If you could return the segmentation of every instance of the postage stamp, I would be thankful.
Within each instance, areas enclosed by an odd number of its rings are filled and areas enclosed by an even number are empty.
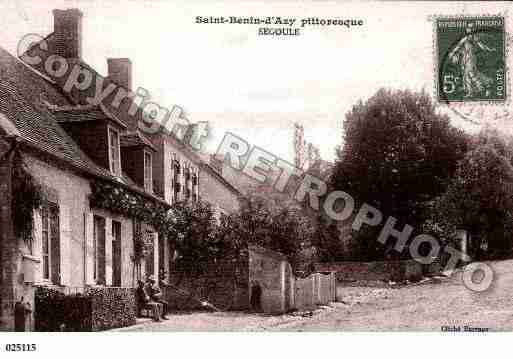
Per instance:
[[[508,96],[506,82],[506,65],[505,28],[503,16],[470,17],[455,17],[436,18],[436,30],[437,94],[440,103],[467,102],[505,102]]]

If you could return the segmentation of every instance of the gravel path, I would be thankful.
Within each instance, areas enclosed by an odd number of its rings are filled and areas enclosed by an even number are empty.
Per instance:
[[[329,330],[352,331],[440,331],[442,326],[460,327],[463,332],[465,326],[476,328],[487,328],[491,331],[513,331],[513,260],[490,263],[495,273],[494,285],[488,291],[481,293],[472,292],[462,285],[458,275],[440,281],[394,288],[346,287],[339,288],[339,296],[342,301],[315,311],[312,316],[289,315],[267,316],[243,313],[199,313],[171,315],[170,320],[159,323],[148,323],[118,330],[119,331],[303,331],[325,331]]]

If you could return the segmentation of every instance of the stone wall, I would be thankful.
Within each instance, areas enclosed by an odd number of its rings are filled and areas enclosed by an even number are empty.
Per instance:
[[[11,163],[11,158],[5,158],[0,164],[0,272],[0,329],[10,331],[14,330],[14,305],[16,300],[15,295],[16,274],[17,270],[16,266],[18,254],[17,253],[17,244],[14,236],[11,215],[11,172],[12,168]],[[7,154],[9,147],[6,143],[0,141],[0,158]]]
[[[254,286],[258,285],[261,290],[260,303],[260,311],[267,313],[283,313],[294,308],[295,294],[294,295],[295,281],[291,267],[284,256],[277,252],[250,245],[247,256],[242,256],[236,261],[222,261],[205,265],[195,263],[177,265],[170,271],[169,280],[170,286],[165,289],[167,299],[172,310],[185,310],[206,309],[201,305],[201,301],[207,301],[220,310],[257,310],[251,307],[251,292]]]
[[[393,281],[416,280],[422,277],[422,264],[412,260],[403,260],[401,261],[387,261],[365,262],[343,262],[321,263],[315,264],[315,270],[322,272],[335,272],[337,281],[342,282],[369,281]]]
[[[164,289],[166,297],[169,303],[170,310],[188,310],[207,309],[200,302],[207,302],[216,308],[222,310],[245,310],[249,309],[249,291],[247,259],[244,258],[236,262],[230,261],[222,261],[215,263],[203,264],[195,263],[175,265],[169,273],[169,282],[170,286]]]

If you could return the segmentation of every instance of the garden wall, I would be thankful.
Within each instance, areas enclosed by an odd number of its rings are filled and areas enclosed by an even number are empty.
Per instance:
[[[249,289],[247,260],[245,261],[222,261],[201,265],[197,263],[183,264],[179,267],[172,268],[169,274],[169,286],[163,288],[170,310],[189,310],[206,309],[201,305],[201,301],[207,301],[218,309],[225,310],[244,310],[249,308]]]
[[[257,246],[249,245],[246,255],[242,255],[235,261],[220,261],[216,263],[202,264],[198,263],[176,264],[169,274],[169,286],[165,288],[165,295],[171,310],[189,310],[206,309],[201,305],[201,301],[207,301],[219,310],[255,310],[267,313],[284,313],[294,307],[294,283],[295,279],[290,265],[284,256],[277,252]],[[256,287],[260,288],[259,308],[251,308],[251,290]]]
[[[367,281],[393,281],[416,280],[422,278],[422,264],[412,260],[400,260],[398,261],[355,262],[343,262],[321,263],[316,263],[314,267],[316,271],[325,272],[335,272],[337,281],[342,282]]]

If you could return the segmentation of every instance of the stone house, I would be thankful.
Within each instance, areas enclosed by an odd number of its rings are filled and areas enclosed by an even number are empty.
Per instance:
[[[35,43],[22,57],[23,62],[0,48],[0,202],[0,330],[14,330],[14,304],[22,300],[34,309],[34,291],[36,286],[47,286],[67,293],[78,292],[89,286],[134,287],[138,279],[143,279],[149,274],[158,274],[157,269],[167,269],[173,254],[166,238],[159,238],[159,230],[152,221],[143,219],[139,212],[166,213],[176,200],[196,200],[204,198],[216,207],[229,212],[238,210],[240,195],[224,178],[213,174],[211,168],[194,157],[194,153],[185,148],[168,135],[162,135],[162,142],[139,131],[138,124],[142,119],[143,112],[131,97],[118,98],[119,92],[131,90],[131,62],[127,59],[108,59],[108,77],[101,76],[82,60],[82,14],[78,9],[54,10],[54,31],[40,43]],[[42,206],[32,212],[32,236],[19,236],[14,222],[15,179],[14,175],[21,167],[41,188]],[[90,79],[91,86],[67,88],[66,80],[75,71],[81,72],[78,80]],[[92,101],[98,86],[103,90],[111,85],[119,89],[99,101]],[[179,164],[181,177],[177,180],[174,171],[175,157]],[[178,183],[187,190],[175,194],[174,189]],[[67,62],[49,61],[54,54]],[[142,240],[146,256],[139,256]],[[38,63],[25,60],[40,58]],[[205,178],[204,187],[200,178]]]
[[[57,87],[21,63],[2,49],[0,53],[0,111],[3,119],[0,139],[3,157],[7,156],[2,168],[2,216],[1,227],[2,279],[0,296],[2,313],[1,322],[2,329],[13,329],[12,309],[15,302],[23,298],[33,308],[34,286],[41,285],[59,288],[64,291],[77,290],[87,285],[124,286],[133,286],[136,277],[145,276],[145,269],[158,268],[158,255],[153,257],[154,263],[141,262],[142,269],[135,273],[133,232],[137,224],[135,219],[104,208],[96,207],[90,204],[93,185],[97,183],[108,183],[129,193],[137,195],[149,202],[169,206],[164,202],[123,173],[121,160],[123,124],[96,109],[78,110],[60,93]],[[13,197],[12,188],[13,157],[15,152],[19,154],[26,169],[42,189],[42,207],[34,212],[32,241],[15,237],[10,204]],[[38,101],[39,93],[59,104],[64,110],[50,110]],[[158,233],[150,226],[145,226],[146,234],[158,245]],[[9,133],[4,129],[10,126],[16,130]]]

